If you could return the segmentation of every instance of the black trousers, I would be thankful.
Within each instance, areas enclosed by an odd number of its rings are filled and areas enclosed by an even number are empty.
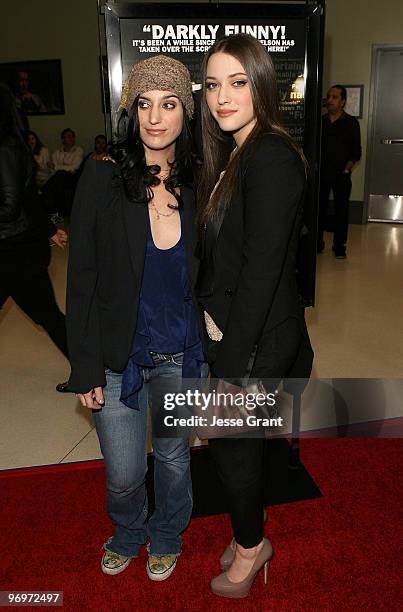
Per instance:
[[[336,253],[345,251],[345,246],[347,242],[348,232],[349,206],[349,201],[352,186],[351,179],[351,175],[346,173],[338,173],[331,177],[325,176],[321,177],[319,205],[318,230],[318,250],[324,249],[324,239],[323,235],[326,223],[330,191],[333,191],[335,213],[334,222],[334,227],[333,246]]]
[[[210,452],[215,462],[217,471],[225,491],[228,502],[233,532],[236,542],[247,548],[252,548],[262,541],[263,533],[263,511],[264,507],[263,492],[263,473],[265,440],[257,438],[219,438],[209,440]]]
[[[42,239],[31,243],[18,245],[9,250],[0,250],[0,310],[8,297],[12,297],[19,307],[37,324],[42,326],[59,349],[68,359],[68,354],[65,321],[65,316],[57,305],[52,285],[48,273],[48,266],[50,262],[50,249],[47,239]]]
[[[251,548],[260,543],[263,537],[263,511],[264,507],[263,486],[264,463],[266,443],[265,438],[254,438],[250,437],[234,438],[228,438],[209,439],[209,447],[220,479],[227,496],[234,535],[236,542],[247,548]],[[253,365],[251,369],[251,378],[262,380],[267,392],[274,392],[273,385],[277,386],[286,375],[297,356],[302,338],[299,321],[291,317],[272,330],[260,345],[260,366]]]

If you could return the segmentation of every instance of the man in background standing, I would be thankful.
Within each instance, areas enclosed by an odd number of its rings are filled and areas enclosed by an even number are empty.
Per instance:
[[[317,247],[318,253],[323,252],[325,245],[323,233],[325,227],[330,191],[333,192],[335,216],[334,223],[333,250],[336,258],[345,260],[348,230],[349,210],[349,200],[352,186],[351,179],[352,169],[361,157],[360,127],[357,119],[344,111],[347,95],[346,89],[341,85],[334,85],[328,90],[326,103],[327,113],[322,120],[321,180],[320,187],[318,231],[318,242]]]

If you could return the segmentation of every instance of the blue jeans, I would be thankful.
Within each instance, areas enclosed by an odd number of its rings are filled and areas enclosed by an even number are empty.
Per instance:
[[[166,378],[164,384],[169,392],[181,391],[182,371],[182,356],[176,356],[168,361],[158,362],[155,368],[143,368],[142,373],[144,383],[138,394],[139,410],[128,408],[120,400],[122,374],[106,369],[105,403],[102,409],[93,413],[97,432],[106,467],[107,493],[107,507],[109,515],[115,526],[114,536],[104,545],[106,549],[128,557],[137,556],[139,548],[150,538],[150,555],[178,554],[181,550],[181,533],[186,527],[190,519],[192,510],[192,488],[191,483],[189,441],[187,437],[160,438],[153,435],[155,510],[147,522],[148,505],[145,481],[147,469],[147,424],[148,408],[153,402],[153,389],[161,388],[161,379]]]

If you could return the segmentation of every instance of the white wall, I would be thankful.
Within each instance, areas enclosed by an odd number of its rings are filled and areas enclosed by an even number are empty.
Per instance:
[[[371,74],[372,44],[397,43],[403,44],[403,0],[397,0],[344,0],[327,0],[324,70],[324,93],[333,83],[356,84],[364,84],[364,105],[363,118],[360,122],[362,138],[363,152],[362,161],[353,173],[353,189],[351,199],[362,201],[364,197],[364,187],[370,82]]]
[[[3,7],[0,23],[0,62],[27,60],[61,59],[64,93],[65,115],[58,115],[30,117],[30,126],[51,150],[60,145],[60,133],[63,128],[70,127],[76,131],[77,143],[82,145],[86,151],[92,150],[93,139],[96,134],[104,132],[104,117],[102,113],[100,79],[97,4],[96,0],[19,0]]]

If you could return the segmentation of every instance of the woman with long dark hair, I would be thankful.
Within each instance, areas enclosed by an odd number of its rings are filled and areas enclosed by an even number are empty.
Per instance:
[[[238,386],[240,391],[252,381],[280,380],[286,377],[304,377],[310,374],[312,354],[298,294],[296,278],[296,259],[306,180],[306,165],[303,155],[282,126],[278,109],[275,71],[270,56],[258,41],[246,35],[236,35],[218,40],[205,57],[203,68],[202,128],[204,164],[199,188],[202,262],[197,290],[205,321],[209,344],[208,359],[218,392],[228,390],[228,383]],[[258,571],[266,566],[272,555],[271,543],[263,536],[263,465],[264,439],[247,435],[242,438],[233,436],[209,440],[210,448],[228,498],[234,538],[221,559],[223,573],[212,580],[211,587],[214,594],[234,598],[246,596]]]
[[[26,314],[37,324],[42,326],[59,349],[68,357],[64,314],[60,310],[56,302],[54,293],[48,273],[50,258],[49,238],[62,249],[66,245],[67,234],[50,223],[41,205],[35,180],[35,166],[31,151],[24,140],[22,123],[16,106],[14,97],[6,85],[0,83],[0,309],[10,296]]]
[[[134,65],[124,86],[121,106],[129,112],[125,139],[110,150],[113,161],[86,161],[73,206],[67,297],[67,322],[72,371],[69,387],[77,393],[83,406],[94,410],[95,424],[106,466],[108,512],[115,526],[114,535],[105,543],[101,566],[105,574],[116,574],[124,570],[149,538],[147,572],[150,579],[159,581],[167,579],[174,569],[181,550],[181,534],[190,519],[192,504],[188,440],[186,436],[176,437],[160,426],[161,397],[167,392],[174,393],[182,389],[183,379],[200,378],[204,360],[193,296],[193,286],[197,273],[197,261],[194,256],[196,236],[194,191],[192,187],[195,162],[192,154],[190,124],[193,111],[192,87],[189,72],[183,64],[166,56],[155,56]],[[145,480],[147,469],[147,424],[148,406],[153,416],[153,435],[155,510],[147,520],[148,507]]]
[[[48,166],[50,159],[49,150],[44,145],[34,131],[28,131],[26,135],[26,142],[31,148],[36,165],[36,171],[35,175],[36,183],[40,189],[45,184],[52,174]]]

